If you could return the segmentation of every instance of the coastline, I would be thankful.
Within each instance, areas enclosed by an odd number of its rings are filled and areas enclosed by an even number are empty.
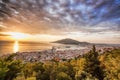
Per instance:
[[[68,59],[73,59],[77,57],[81,56],[86,53],[88,53],[91,49],[91,47],[88,47],[84,49],[76,49],[72,50],[74,49],[63,50],[57,49],[53,47],[52,49],[43,50],[39,51],[25,52],[21,52],[11,53],[16,55],[15,56],[14,59],[17,60],[23,60],[25,62],[36,62],[36,61],[40,62],[44,62],[49,61],[53,59],[55,59],[59,61],[64,60],[62,59],[70,60]],[[101,54],[102,54],[106,51],[110,51],[114,49],[115,48],[120,48],[118,47],[99,47],[97,46],[96,48],[100,55]],[[0,57],[5,57],[11,55],[11,54],[2,54],[4,55],[0,55]]]

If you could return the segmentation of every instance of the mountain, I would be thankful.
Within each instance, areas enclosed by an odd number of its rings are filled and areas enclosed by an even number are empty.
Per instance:
[[[91,43],[85,42],[79,42],[79,41],[68,38],[65,39],[59,40],[58,40],[52,43],[58,43],[65,44],[69,44],[80,45],[78,44],[83,45],[87,45]]]

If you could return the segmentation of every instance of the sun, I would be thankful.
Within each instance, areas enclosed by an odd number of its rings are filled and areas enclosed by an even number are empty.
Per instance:
[[[21,40],[26,38],[27,36],[28,38],[28,35],[24,33],[16,32],[7,32],[7,34],[9,34],[13,39],[17,40]]]

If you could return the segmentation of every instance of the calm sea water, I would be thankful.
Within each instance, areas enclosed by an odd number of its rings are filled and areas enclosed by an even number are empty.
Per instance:
[[[1,41],[0,44],[0,54],[7,54],[16,52],[20,51],[18,52],[25,52],[29,51],[27,52],[34,51],[39,51],[47,49],[51,49],[52,46],[49,44],[36,43],[32,43],[28,42],[30,43],[26,42],[17,42],[19,41],[11,42],[7,42],[3,41],[5,42]]]

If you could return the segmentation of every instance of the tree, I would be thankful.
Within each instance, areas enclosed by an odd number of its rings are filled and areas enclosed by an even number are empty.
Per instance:
[[[27,79],[27,78],[32,76],[34,71],[33,69],[34,63],[33,63],[27,62],[29,63],[24,64],[24,68],[22,69],[25,79]]]
[[[100,66],[100,62],[98,58],[98,55],[99,57],[97,50],[96,52],[96,48],[94,44],[92,50],[88,53],[84,55],[85,59],[86,59],[86,63],[84,69],[84,71],[92,75],[92,77],[94,77],[100,80],[103,80],[104,76],[104,74],[102,68]]]
[[[61,73],[58,73],[56,78],[58,78],[55,80],[72,80],[70,77],[70,76],[63,72],[59,72]]]
[[[104,53],[104,54],[100,56],[100,59],[102,63],[103,67],[104,65],[105,76],[106,74],[105,79],[106,80],[120,80],[120,49],[115,49],[113,50],[108,52],[108,51]]]
[[[35,63],[35,65],[33,67],[33,69],[36,73],[36,80],[42,80],[41,77],[42,79],[42,74],[43,74],[45,70],[43,66],[43,63],[39,62]]]
[[[3,59],[0,59],[0,80],[4,80],[6,75],[6,73],[10,70],[7,68],[8,64],[7,66]]]
[[[22,66],[23,68],[21,61],[15,60],[12,58],[16,55],[13,54],[5,58],[0,59],[0,80],[12,80],[17,77],[17,75],[21,72]]]

